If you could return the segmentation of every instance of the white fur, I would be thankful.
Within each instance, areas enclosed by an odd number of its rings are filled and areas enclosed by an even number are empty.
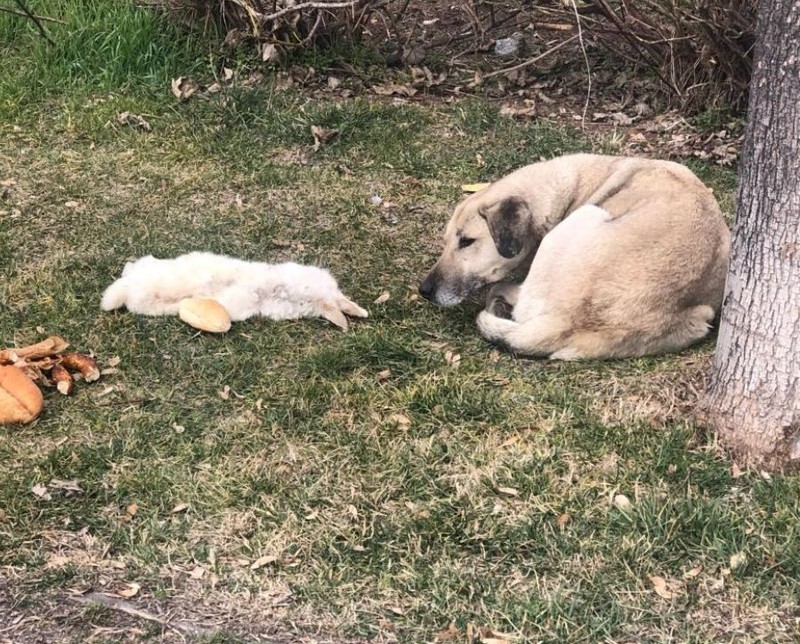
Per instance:
[[[105,290],[100,307],[106,311],[125,306],[133,313],[148,315],[177,315],[180,301],[190,297],[202,297],[216,300],[227,310],[232,320],[236,321],[259,315],[276,320],[323,316],[333,321],[329,312],[334,310],[365,318],[368,313],[349,300],[341,293],[335,279],[326,269],[293,263],[270,264],[262,262],[251,262],[205,252],[192,252],[173,259],[158,259],[150,255],[126,264],[120,277]]]

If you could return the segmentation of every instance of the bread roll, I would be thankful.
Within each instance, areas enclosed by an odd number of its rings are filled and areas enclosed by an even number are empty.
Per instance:
[[[11,423],[21,423],[30,422],[38,416],[43,406],[43,397],[39,388],[18,368],[14,366],[0,366],[0,424]]]
[[[215,333],[225,333],[231,328],[231,319],[226,309],[215,300],[202,298],[186,298],[179,303],[179,317],[189,325],[200,330]]]

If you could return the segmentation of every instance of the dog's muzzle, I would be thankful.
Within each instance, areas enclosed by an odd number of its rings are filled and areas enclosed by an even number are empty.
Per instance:
[[[436,289],[436,281],[433,273],[429,273],[419,286],[418,290],[420,295],[425,299],[433,302]]]
[[[432,270],[419,286],[418,290],[420,295],[427,300],[432,302],[437,305],[446,307],[457,305],[477,290],[482,287],[483,283],[474,278],[467,281],[443,281],[440,274],[436,270]]]

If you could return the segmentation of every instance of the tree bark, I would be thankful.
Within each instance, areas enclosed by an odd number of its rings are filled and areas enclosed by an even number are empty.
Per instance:
[[[710,382],[699,409],[700,420],[714,430],[739,462],[776,471],[800,471],[800,266],[800,45],[800,0],[761,0],[745,142],[741,161],[733,243],[715,357]]]

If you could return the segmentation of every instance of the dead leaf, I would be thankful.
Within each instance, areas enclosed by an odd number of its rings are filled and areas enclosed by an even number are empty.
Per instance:
[[[52,479],[49,484],[48,484],[50,488],[68,491],[77,492],[83,492],[77,481],[73,480],[69,481],[60,480],[56,479]]]
[[[121,360],[122,359],[118,356],[114,356],[108,360],[107,365],[110,368],[116,367],[120,364]]]
[[[497,490],[500,493],[509,496],[515,497],[519,495],[519,491],[517,489],[509,487],[498,487]]]
[[[533,101],[527,100],[525,107],[522,107],[514,105],[506,105],[500,108],[500,115],[514,118],[515,117],[530,117],[536,115],[536,106]]]
[[[616,508],[624,512],[631,510],[632,504],[630,500],[626,495],[622,494],[616,494],[613,499],[613,503]]]
[[[381,304],[389,300],[391,296],[389,290],[385,290],[381,292],[381,294],[372,302],[375,304]]]
[[[174,96],[178,99],[182,101],[186,100],[192,96],[197,90],[197,86],[193,80],[189,77],[179,77],[171,81],[171,89]]]
[[[230,395],[231,389],[229,385],[224,385],[223,389],[218,392],[218,395],[224,400],[228,400],[230,399]]]
[[[648,575],[648,578],[652,584],[655,591],[659,596],[665,599],[672,599],[676,594],[667,589],[667,585],[666,581],[663,577],[651,575]]]
[[[171,514],[175,514],[183,512],[189,509],[189,505],[185,503],[179,503],[173,507],[170,511],[169,513]]]
[[[229,81],[233,78],[234,74],[234,72],[231,68],[223,67],[223,78],[225,81]]]
[[[737,552],[730,557],[729,565],[731,570],[735,570],[740,567],[744,566],[747,562],[747,557],[746,553],[742,552]]]
[[[6,517],[6,512],[1,507],[0,509],[0,521],[4,520]]]
[[[207,571],[203,567],[199,566],[194,566],[196,567],[189,572],[189,576],[193,579],[201,579]]]
[[[736,462],[733,462],[731,466],[731,477],[734,478],[738,478],[742,476],[742,471]]]
[[[478,629],[478,641],[482,644],[506,644],[516,639],[515,635],[494,631],[490,626],[483,626]]]
[[[461,359],[461,355],[457,353],[447,350],[444,355],[446,362],[452,366],[456,366],[460,363]]]
[[[148,121],[147,121],[141,116],[126,111],[119,114],[117,118],[118,123],[129,126],[135,129],[140,129],[148,132],[152,129]]]
[[[379,382],[384,382],[388,380],[390,378],[391,374],[391,370],[389,369],[385,369],[376,374],[376,380]]]
[[[318,151],[322,144],[326,143],[336,135],[339,131],[335,129],[330,129],[312,125],[311,128],[311,132],[314,138],[314,145],[313,147],[314,151]]]
[[[699,565],[682,574],[684,580],[692,579],[698,576],[702,571],[703,567]]]
[[[404,414],[400,413],[395,413],[388,417],[389,422],[394,422],[403,427],[409,427],[412,423],[410,418]]]
[[[327,82],[329,89],[334,90],[339,87],[340,84],[341,86],[342,80],[338,78],[333,76],[329,76]]]
[[[127,515],[131,517],[135,516],[138,511],[138,505],[135,503],[131,503],[126,509],[126,511]]]
[[[267,62],[279,59],[279,51],[275,44],[269,43],[265,43],[261,49],[261,58],[262,62]]]
[[[461,187],[462,191],[468,193],[475,193],[480,191],[488,187],[491,183],[473,183],[471,184],[462,184]]]
[[[567,524],[570,520],[571,516],[567,513],[562,513],[556,520],[556,525],[563,529]]]
[[[462,633],[452,621],[445,630],[443,630],[436,634],[434,642],[449,642],[462,640]]]
[[[112,594],[124,598],[129,598],[133,597],[138,594],[141,587],[138,583],[135,582],[125,583],[125,587],[108,594]]]
[[[376,85],[371,88],[374,93],[383,96],[399,95],[401,96],[412,97],[417,93],[417,89],[409,85],[403,85],[395,83],[387,83],[382,85]]]
[[[63,555],[54,554],[49,556],[47,561],[44,567],[46,569],[59,569],[64,567],[68,565],[74,561],[71,557]]]
[[[401,607],[394,605],[390,605],[386,607],[388,610],[396,615],[401,616],[405,616],[405,612]]]
[[[250,570],[256,570],[270,563],[277,561],[278,557],[271,555],[266,555],[260,557],[250,564]]]
[[[50,500],[53,498],[48,491],[46,486],[40,484],[36,484],[31,488],[31,492],[36,496],[44,500]]]

